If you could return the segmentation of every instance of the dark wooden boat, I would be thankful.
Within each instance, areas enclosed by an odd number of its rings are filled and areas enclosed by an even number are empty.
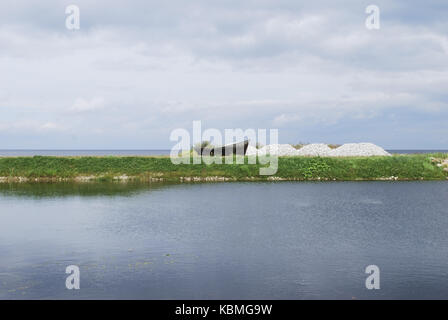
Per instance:
[[[199,154],[206,156],[223,155],[221,156],[234,155],[245,155],[249,144],[249,140],[244,140],[244,141],[232,144],[225,145],[221,146],[213,147],[205,146],[207,147],[195,147],[194,150]]]

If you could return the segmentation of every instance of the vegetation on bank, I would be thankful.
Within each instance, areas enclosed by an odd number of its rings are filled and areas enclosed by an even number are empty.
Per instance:
[[[8,157],[0,158],[0,182],[27,180],[49,181],[66,180],[105,180],[103,181],[133,179],[147,181],[196,181],[233,180],[238,181],[257,180],[446,180],[448,176],[447,168],[438,164],[434,159],[448,159],[448,154],[416,154],[414,155],[395,155],[391,157],[357,157],[353,158],[295,157],[279,157],[278,170],[274,176],[259,176],[259,169],[270,165],[254,164],[247,164],[247,156],[244,164],[183,164],[177,165],[173,164],[168,156],[148,157],[111,156],[105,157],[52,157],[46,156],[24,157]]]

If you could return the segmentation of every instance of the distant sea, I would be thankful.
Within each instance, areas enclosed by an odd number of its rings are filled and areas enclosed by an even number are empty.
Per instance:
[[[171,150],[0,150],[0,156],[34,156],[38,155],[41,156],[141,156],[164,155],[169,155]]]
[[[422,149],[423,150],[414,149],[416,150],[411,149],[407,150],[402,149],[404,150],[385,150],[388,152],[392,154],[414,154],[433,153],[448,153],[448,150],[446,149],[439,149],[429,150],[431,149],[426,150]]]
[[[169,155],[171,150],[0,150],[0,156],[70,156],[142,156],[165,155]],[[448,153],[448,150],[419,150],[386,150],[390,153],[397,154],[410,154],[433,153]]]

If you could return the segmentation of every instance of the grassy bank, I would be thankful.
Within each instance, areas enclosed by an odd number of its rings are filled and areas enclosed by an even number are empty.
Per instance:
[[[438,167],[434,159],[448,159],[448,154],[425,154],[423,155],[397,155],[390,157],[334,158],[304,157],[279,157],[278,172],[273,176],[259,176],[259,168],[268,165],[254,164],[241,164],[214,164],[210,165],[202,164],[189,164],[174,165],[168,157],[46,157],[42,156],[28,157],[8,157],[0,158],[0,182],[23,181],[53,181],[68,180],[81,181],[98,180],[103,181],[132,179],[146,181],[212,181],[229,180],[234,181],[257,180],[447,180],[448,174],[446,167]]]

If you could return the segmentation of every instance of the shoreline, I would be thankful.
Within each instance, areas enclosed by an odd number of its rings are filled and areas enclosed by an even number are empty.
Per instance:
[[[0,157],[0,183],[46,182],[50,183],[61,182],[132,182],[216,182],[239,181],[403,181],[448,180],[448,154],[415,154],[413,155],[401,155],[370,157],[279,157],[277,174],[269,176],[259,176],[259,169],[268,166],[258,163],[249,165],[246,156],[243,164],[173,164],[168,156],[86,156],[66,157],[60,156],[8,157]]]
[[[15,177],[0,177],[0,184],[33,183],[107,183],[181,183],[232,182],[316,182],[351,182],[386,181],[412,182],[413,181],[448,181],[448,177],[436,179],[427,179],[423,178],[417,179],[402,178],[396,177],[385,177],[366,179],[362,178],[352,179],[329,179],[325,178],[321,179],[315,178],[304,179],[294,178],[286,178],[273,176],[266,179],[262,179],[250,177],[243,178],[213,177],[201,177],[197,176],[193,177],[182,177],[178,179],[174,179],[152,178],[146,179],[139,177],[128,177],[128,179],[112,179],[101,177],[93,177],[93,178],[79,176],[81,177],[67,178],[55,178],[41,177],[37,178]]]

